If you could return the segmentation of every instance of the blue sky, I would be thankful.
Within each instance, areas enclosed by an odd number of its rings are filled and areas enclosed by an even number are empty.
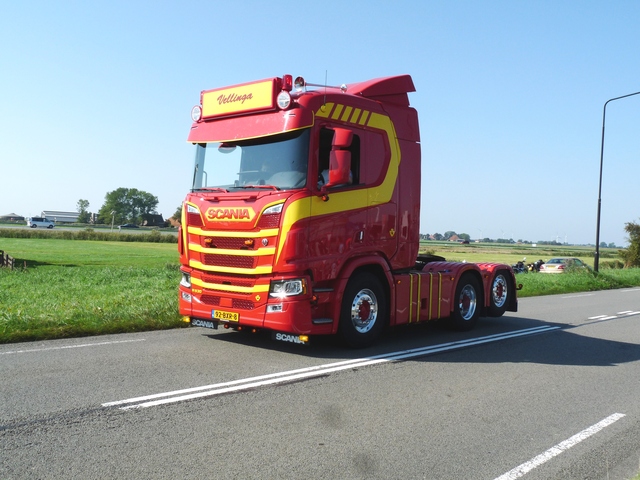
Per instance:
[[[640,2],[634,1],[354,1],[328,2],[191,1],[36,1],[4,2],[0,23],[0,212],[35,216],[43,210],[75,210],[78,199],[87,199],[93,212],[102,206],[106,193],[120,187],[135,188],[157,195],[159,212],[168,217],[176,210],[188,189],[194,152],[186,140],[190,125],[190,108],[199,101],[199,91],[289,73],[315,83],[346,84],[382,76],[410,73],[418,90],[409,97],[421,120],[423,185],[421,223],[422,233],[453,231],[477,237],[550,240],[580,244],[595,243],[597,201],[603,102],[611,98],[640,91]],[[640,95],[610,103],[607,112],[602,199],[601,241],[625,245],[624,222],[640,222]]]

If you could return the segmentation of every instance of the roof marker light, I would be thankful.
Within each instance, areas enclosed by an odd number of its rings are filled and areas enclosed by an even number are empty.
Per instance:
[[[293,86],[293,80],[292,75],[288,74],[284,74],[286,75],[283,75],[283,81],[282,90],[289,92],[292,90]]]

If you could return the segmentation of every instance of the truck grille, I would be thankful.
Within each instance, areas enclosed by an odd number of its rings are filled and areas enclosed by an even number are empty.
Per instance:
[[[188,225],[194,226],[197,227],[202,227],[203,225],[202,220],[199,214],[197,213],[187,213],[187,221]]]
[[[254,242],[253,239],[243,238],[221,237],[205,237],[202,242],[202,246],[209,248],[215,248],[237,250],[247,250],[253,247]],[[249,245],[246,243],[249,242]]]
[[[269,215],[264,215],[260,218],[257,226],[262,229],[275,228],[279,226],[281,214],[271,214]]]
[[[240,268],[251,269],[255,268],[255,257],[244,257],[228,255],[222,255],[204,254],[204,264],[210,266],[215,266],[233,268]]]
[[[254,303],[250,301],[239,299],[232,299],[232,308],[240,310],[252,310],[254,307]],[[220,306],[220,296],[208,294],[204,294],[200,297],[203,304],[214,306]]]

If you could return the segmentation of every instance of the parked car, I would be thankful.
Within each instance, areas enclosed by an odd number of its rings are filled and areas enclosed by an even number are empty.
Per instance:
[[[119,229],[124,228],[139,228],[139,226],[134,224],[123,224],[118,227]]]
[[[54,228],[54,222],[50,220],[45,217],[31,217],[27,219],[27,224],[30,228],[34,228],[41,227],[50,229]]]
[[[561,273],[565,272],[569,270],[584,269],[589,269],[590,267],[579,259],[572,257],[560,257],[556,258],[553,258],[546,262],[541,265],[539,272],[542,273]]]

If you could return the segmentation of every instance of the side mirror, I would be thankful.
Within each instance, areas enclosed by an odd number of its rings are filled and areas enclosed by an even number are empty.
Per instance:
[[[326,190],[332,187],[344,185],[348,185],[352,183],[351,174],[351,153],[348,149],[351,145],[354,133],[350,130],[342,128],[335,128],[332,143],[332,149],[330,153],[329,164],[329,175],[328,182],[323,186],[321,190],[324,194]]]
[[[353,134],[351,130],[340,128],[334,128],[334,136],[332,142],[332,150],[339,150],[346,149],[351,146]]]
[[[344,150],[332,150],[330,157],[329,182],[325,185],[328,188],[339,185],[347,185],[351,183],[350,179],[351,171],[351,152]]]

